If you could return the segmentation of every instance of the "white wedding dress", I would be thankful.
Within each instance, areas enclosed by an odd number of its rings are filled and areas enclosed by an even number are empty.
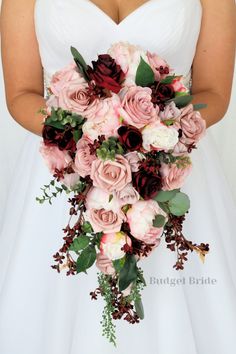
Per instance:
[[[124,321],[116,321],[117,349],[102,336],[101,323],[104,300],[91,301],[89,293],[97,287],[97,267],[93,267],[85,274],[67,278],[64,272],[59,274],[49,266],[54,263],[52,256],[61,246],[63,234],[62,229],[67,224],[69,207],[67,194],[53,200],[53,206],[37,204],[35,197],[41,195],[40,187],[49,182],[51,177],[39,152],[40,137],[29,132],[19,154],[0,232],[0,354],[129,354],[231,354],[235,352],[236,318],[236,269],[235,208],[209,131],[192,154],[193,170],[183,189],[191,198],[191,208],[184,225],[185,235],[196,242],[209,242],[211,248],[204,265],[196,254],[191,254],[183,272],[172,269],[177,255],[168,250],[164,241],[147,260],[141,261],[147,285],[143,292],[145,319],[138,324],[132,325]],[[35,24],[42,63],[45,71],[45,82],[57,70],[71,62],[70,45],[76,46],[89,64],[100,53],[106,52],[112,43],[122,40],[139,45],[166,58],[176,73],[185,75],[188,81],[201,25],[202,11],[200,0],[150,0],[131,13],[118,25],[101,10],[89,0],[37,0],[35,7]]]

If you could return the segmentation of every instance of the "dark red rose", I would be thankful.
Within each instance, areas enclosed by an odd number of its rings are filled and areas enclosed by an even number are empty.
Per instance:
[[[154,198],[158,193],[159,189],[160,191],[162,186],[161,176],[155,173],[149,173],[142,169],[143,170],[133,173],[133,185],[135,188],[139,193],[145,200]]]
[[[140,131],[135,127],[130,125],[126,126],[122,126],[118,129],[119,139],[121,143],[121,144],[125,146],[127,150],[132,151],[138,150],[141,148],[143,140],[142,139],[142,135]]]
[[[98,61],[92,61],[93,69],[88,65],[87,73],[90,80],[94,80],[97,86],[104,88],[116,93],[116,94],[120,91],[121,87],[121,82],[125,79],[125,74],[121,68],[109,54],[102,54],[98,56]]]
[[[71,152],[75,152],[76,150],[76,143],[73,136],[73,129],[61,130],[48,125],[44,125],[42,133],[42,136],[45,144],[51,146],[57,146],[61,150],[70,150]]]
[[[158,82],[156,82],[151,86],[152,92],[152,103],[153,101],[154,105],[158,105],[161,110],[165,109],[164,108],[164,102],[171,99],[175,97],[175,92],[172,85],[170,84],[162,84]]]

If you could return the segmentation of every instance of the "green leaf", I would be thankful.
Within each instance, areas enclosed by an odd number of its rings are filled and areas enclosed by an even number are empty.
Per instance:
[[[181,216],[183,215],[189,210],[190,206],[190,200],[188,196],[184,193],[180,192],[176,194],[175,197],[168,202],[170,211],[173,215],[177,216]]]
[[[76,267],[77,273],[83,272],[87,273],[86,270],[91,267],[94,263],[96,259],[96,251],[94,246],[89,246],[83,250],[77,260]]]
[[[195,111],[197,111],[207,107],[207,104],[194,104],[193,107]]]
[[[112,261],[114,267],[117,273],[119,273],[123,267],[125,262],[126,257],[124,256],[125,257],[115,260]]]
[[[88,236],[82,235],[78,237],[74,239],[74,240],[69,249],[72,251],[77,252],[85,248],[89,245],[90,239]]]
[[[119,291],[122,291],[126,289],[130,284],[132,282],[137,279],[138,272],[137,263],[135,256],[133,255],[126,254],[126,257],[124,265],[120,272],[119,279]]]
[[[70,48],[76,64],[79,70],[84,77],[88,82],[89,79],[87,73],[87,65],[84,59],[80,53],[79,53],[77,49],[71,46]]]
[[[171,84],[172,82],[176,77],[175,75],[169,75],[171,76],[167,76],[165,79],[161,80],[161,84]]]
[[[158,202],[166,202],[170,200],[175,197],[175,195],[181,190],[179,189],[173,189],[175,190],[167,191],[162,191],[162,190],[158,192],[157,196],[154,197],[154,199]]]
[[[144,319],[144,312],[143,305],[141,299],[136,299],[134,303],[135,307],[135,310],[140,319]]]
[[[82,133],[80,129],[76,130],[74,130],[73,133],[73,137],[76,143],[78,142],[82,135]]]
[[[149,85],[153,83],[155,79],[154,77],[154,73],[150,65],[145,62],[141,56],[140,62],[138,67],[136,73],[135,81],[136,85],[144,87]]]
[[[50,126],[51,126],[58,129],[64,130],[66,128],[58,121],[48,121],[50,122],[46,122],[43,124]]]
[[[156,216],[153,222],[153,226],[158,228],[163,227],[163,226],[165,223],[166,219],[163,215],[160,214],[156,215]]]
[[[192,95],[180,95],[182,96],[178,96],[173,99],[166,101],[167,104],[171,102],[171,101],[175,102],[175,103],[178,108],[182,108],[186,106],[192,101],[193,97]]]
[[[82,230],[85,234],[88,233],[92,233],[93,231],[93,229],[91,225],[87,220],[86,222],[84,222],[81,228],[82,228]]]
[[[162,210],[166,212],[168,215],[170,212],[169,207],[167,203],[168,202],[158,202],[158,204]]]

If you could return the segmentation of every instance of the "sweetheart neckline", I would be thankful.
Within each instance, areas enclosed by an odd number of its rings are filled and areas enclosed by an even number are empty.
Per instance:
[[[118,23],[115,21],[104,11],[97,5],[91,0],[83,0],[86,2],[103,16],[109,20],[114,26],[119,27],[137,13],[141,10],[155,1],[157,0],[148,0],[142,4],[132,11],[119,22]]]

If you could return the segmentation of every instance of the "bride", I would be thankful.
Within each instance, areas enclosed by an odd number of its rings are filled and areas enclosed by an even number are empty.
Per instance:
[[[190,87],[194,98],[192,103],[208,103],[201,112],[208,128],[221,120],[225,115],[230,99],[235,56],[235,0],[229,0],[119,0],[3,0],[1,13],[2,57],[7,107],[13,119],[27,131],[27,138],[20,152],[5,210],[5,215],[0,231],[0,354],[77,354],[110,353],[125,354],[129,351],[138,354],[145,352],[154,354],[230,354],[234,351],[236,327],[236,252],[234,206],[209,134],[204,137],[192,155],[193,169],[183,189],[191,198],[191,209],[184,226],[186,235],[196,242],[207,241],[212,246],[204,266],[195,255],[191,255],[184,271],[177,272],[172,266],[175,255],[169,254],[163,243],[142,265],[147,285],[144,290],[145,318],[140,324],[132,326],[122,320],[117,325],[118,348],[114,349],[101,334],[99,321],[104,305],[101,298],[95,303],[90,300],[89,293],[96,288],[96,268],[91,268],[87,275],[68,277],[51,270],[52,256],[61,245],[61,231],[68,218],[66,196],[58,198],[52,207],[48,205],[40,206],[35,200],[42,185],[48,182],[50,175],[39,153],[43,118],[38,109],[45,107],[46,87],[52,74],[66,65],[71,60],[70,45],[75,46],[81,52],[88,63],[100,53],[105,52],[113,42],[123,40],[143,47],[162,56],[175,70],[176,74],[184,75],[186,84]]]

